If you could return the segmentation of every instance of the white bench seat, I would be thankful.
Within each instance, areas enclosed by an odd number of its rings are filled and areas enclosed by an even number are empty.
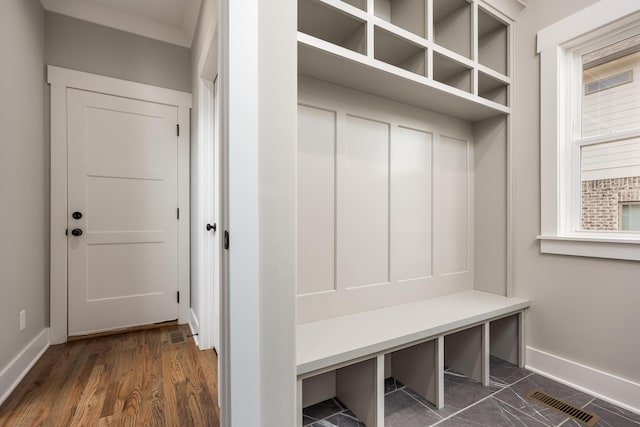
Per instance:
[[[336,384],[349,384],[349,390],[337,393],[347,406],[370,427],[383,426],[385,356],[394,352],[401,361],[403,378],[397,378],[408,385],[422,390],[421,395],[438,407],[442,407],[444,402],[443,381],[444,363],[487,385],[489,380],[489,352],[495,338],[497,347],[504,347],[504,338],[490,336],[491,324],[495,323],[496,335],[501,335],[500,319],[509,316],[515,317],[516,321],[510,323],[506,346],[516,350],[516,360],[511,356],[501,357],[522,365],[522,312],[531,304],[528,300],[503,296],[472,290],[429,299],[303,324],[297,326],[297,369],[299,392],[299,419],[302,411],[303,399],[303,381],[328,373],[340,372]],[[351,387],[364,387],[360,397]],[[415,376],[406,366],[415,366]],[[448,354],[445,358],[445,337]]]

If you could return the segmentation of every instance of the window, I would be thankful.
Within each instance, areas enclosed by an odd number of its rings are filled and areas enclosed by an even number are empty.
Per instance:
[[[574,78],[581,80],[582,93],[578,94],[573,105],[577,107],[570,113],[580,126],[572,131],[571,138],[576,147],[573,152],[579,153],[579,178],[581,196],[579,201],[580,221],[573,226],[574,230],[591,231],[631,231],[621,228],[618,204],[638,200],[640,192],[640,85],[633,81],[633,75],[640,73],[640,33],[640,27],[632,26],[626,31],[603,38],[573,50],[574,62],[578,67],[573,70]]]
[[[538,51],[541,57],[541,236],[541,251],[546,253],[640,260],[640,225],[640,194],[640,80],[640,10],[624,0],[602,0],[597,3],[538,32]]]
[[[621,203],[619,209],[619,231],[640,231],[640,202],[636,202],[634,203]]]
[[[604,78],[589,82],[587,81],[585,84],[585,95],[589,95],[600,91],[610,89],[624,84],[633,82],[633,70],[627,70],[625,72]],[[585,69],[585,75],[586,73],[586,67]]]

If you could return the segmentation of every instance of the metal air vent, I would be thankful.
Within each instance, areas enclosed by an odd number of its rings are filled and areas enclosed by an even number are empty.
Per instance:
[[[575,406],[560,400],[537,389],[534,389],[526,394],[527,397],[572,418],[581,423],[589,427],[592,427],[599,421],[600,417],[592,413],[587,412]]]

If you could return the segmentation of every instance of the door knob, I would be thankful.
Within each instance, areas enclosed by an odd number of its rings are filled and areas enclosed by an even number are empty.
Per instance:
[[[215,232],[217,229],[217,225],[214,223],[213,225],[209,224],[206,225],[207,232],[208,231],[214,230],[213,231]]]
[[[82,229],[77,228],[73,229],[72,232],[71,232],[73,236],[81,236],[83,233]]]
[[[77,220],[81,219],[83,215],[82,214],[82,213],[78,211],[74,211],[76,212],[73,212],[72,217]]]

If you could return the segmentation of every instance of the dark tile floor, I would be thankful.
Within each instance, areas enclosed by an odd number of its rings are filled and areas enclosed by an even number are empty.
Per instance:
[[[640,416],[551,380],[498,359],[491,358],[491,384],[487,387],[452,371],[445,371],[445,407],[439,410],[393,378],[387,379],[385,383],[385,427],[417,427],[430,426],[453,427],[499,427],[506,426],[577,427],[582,425],[566,416],[527,398],[525,394],[536,388],[599,416],[598,427],[640,427]],[[310,427],[366,427],[343,403],[335,398],[303,409],[303,425]]]

